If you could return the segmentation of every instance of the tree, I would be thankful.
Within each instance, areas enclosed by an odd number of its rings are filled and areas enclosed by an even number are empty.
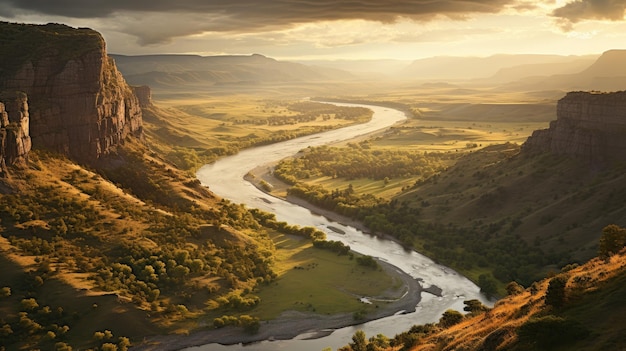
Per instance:
[[[602,232],[602,235],[599,242],[599,257],[607,257],[617,253],[621,250],[626,246],[626,228],[622,228],[614,224],[612,224],[605,227]]]
[[[478,285],[481,290],[487,297],[491,297],[497,293],[497,284],[495,280],[491,275],[486,274],[482,274],[479,276]]]
[[[524,287],[518,283],[514,281],[512,281],[506,286],[507,294],[510,296],[518,295],[524,292]]]
[[[367,351],[378,351],[387,350],[390,346],[390,340],[385,335],[381,334],[377,334],[377,336],[369,338],[369,342],[367,345]]]
[[[349,344],[349,345],[353,351],[367,351],[367,341],[365,333],[361,330],[358,330],[352,337],[353,342]]]
[[[23,299],[21,302],[21,305],[22,309],[26,310],[30,310],[30,311],[34,310],[39,307],[39,306],[35,298],[31,298],[27,299]]]
[[[455,310],[449,309],[444,312],[442,316],[439,320],[439,325],[444,328],[447,328],[452,326],[461,322],[464,317],[461,313]]]
[[[556,308],[562,307],[564,305],[566,298],[566,286],[568,278],[562,274],[551,279],[549,283],[548,288],[546,292],[546,299],[545,303],[552,306]]]
[[[523,345],[535,345],[542,349],[547,350],[579,340],[583,339],[590,333],[582,324],[576,321],[552,315],[548,315],[537,318],[531,318],[526,322],[517,330],[519,342]]]

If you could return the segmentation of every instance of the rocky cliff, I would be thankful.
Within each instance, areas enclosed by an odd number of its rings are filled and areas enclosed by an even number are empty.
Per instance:
[[[37,25],[27,25],[2,22],[0,26],[0,42],[3,48],[0,53],[0,90],[22,91],[28,95],[30,106],[30,135],[34,147],[44,148],[63,153],[79,161],[90,161],[107,154],[128,137],[142,135],[142,117],[139,101],[118,70],[113,60],[107,56],[104,40],[99,33],[86,28],[76,29],[59,24]]]
[[[616,161],[626,161],[626,91],[610,93],[588,92],[570,92],[557,103],[557,120],[550,123],[549,129],[535,131],[523,146],[525,152],[541,151],[567,155],[584,160],[597,165],[602,165]]]
[[[132,88],[134,92],[138,99],[139,103],[142,108],[148,107],[152,105],[152,95],[150,87],[148,86],[142,85],[144,86],[133,86]]]
[[[25,161],[31,148],[31,139],[29,135],[29,116],[27,98],[24,93],[14,92],[5,92],[0,95],[0,175],[6,174],[6,166],[11,166]]]

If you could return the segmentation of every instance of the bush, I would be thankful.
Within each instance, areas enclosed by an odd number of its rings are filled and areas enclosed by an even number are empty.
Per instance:
[[[546,292],[546,299],[545,303],[552,306],[556,308],[560,308],[565,304],[566,298],[566,285],[568,280],[566,276],[561,275],[551,279],[549,283],[548,288]]]
[[[525,288],[518,283],[514,281],[512,281],[506,286],[507,294],[510,296],[518,295],[524,292]]]
[[[534,345],[544,349],[552,349],[558,346],[566,345],[575,341],[583,339],[588,336],[589,331],[579,322],[552,315],[530,319],[517,330],[519,342],[525,345]]]
[[[483,292],[487,297],[491,297],[497,293],[497,283],[495,279],[490,275],[486,274],[482,274],[479,276],[478,285],[480,288],[481,292]]]
[[[455,310],[454,310],[448,309],[450,310],[445,311],[439,321],[439,325],[444,328],[447,328],[452,326],[461,322],[464,317],[461,313]]]

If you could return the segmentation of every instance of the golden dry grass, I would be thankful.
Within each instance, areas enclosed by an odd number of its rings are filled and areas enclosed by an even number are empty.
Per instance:
[[[412,351],[438,350],[442,351],[463,349],[468,350],[475,350],[480,348],[486,337],[497,330],[507,330],[508,334],[499,342],[498,349],[505,349],[510,347],[517,341],[515,330],[534,316],[541,315],[552,308],[545,305],[544,301],[550,278],[540,281],[537,285],[537,292],[532,294],[530,288],[519,295],[505,297],[497,302],[492,310],[483,314],[464,320],[460,323],[424,339]],[[594,259],[585,264],[566,272],[568,279],[567,289],[569,301],[568,305],[572,308],[577,308],[577,304],[587,296],[604,287],[617,277],[626,273],[626,251],[621,254],[613,256],[608,260]],[[606,316],[611,315],[613,311],[605,311]],[[592,321],[585,321],[589,326],[593,325]],[[616,331],[619,332],[620,325],[615,325]],[[599,330],[595,332],[606,332],[606,330]],[[594,303],[592,300],[586,303]]]

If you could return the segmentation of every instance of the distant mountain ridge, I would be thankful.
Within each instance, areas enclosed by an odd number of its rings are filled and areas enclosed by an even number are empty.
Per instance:
[[[565,62],[571,62],[586,57],[568,56],[527,54],[509,55],[504,55],[500,54],[486,57],[472,57],[442,56],[415,60],[400,73],[406,77],[411,77],[416,80],[444,80],[448,79],[453,80],[484,79],[496,75],[502,70],[520,66],[528,65],[561,64]],[[527,76],[535,74],[529,72]]]
[[[530,90],[559,89],[565,91],[620,91],[626,89],[626,50],[610,50],[605,52],[587,68],[580,71],[568,74],[556,74],[548,76],[536,77],[531,77],[507,84],[506,88]]]
[[[353,75],[345,71],[329,68],[314,67],[292,62],[280,61],[257,54],[251,55],[215,56],[181,55],[149,55],[137,56],[111,55],[128,81],[136,85],[148,85],[155,89],[177,85],[204,85],[242,83],[256,84],[266,82],[301,82],[346,79],[354,79]]]

